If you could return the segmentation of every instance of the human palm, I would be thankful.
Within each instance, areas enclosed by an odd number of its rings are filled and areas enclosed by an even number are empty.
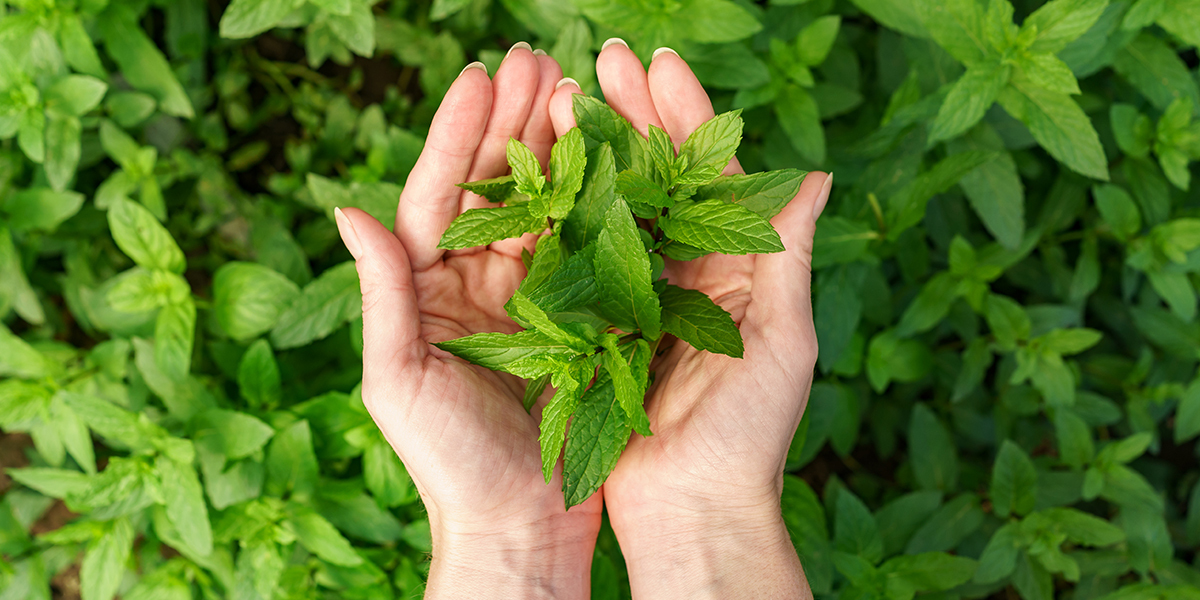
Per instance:
[[[338,216],[344,239],[347,224],[357,242],[347,244],[356,258],[362,283],[364,314],[364,403],[410,472],[428,508],[432,525],[459,533],[486,535],[500,529],[562,521],[580,537],[594,536],[599,526],[599,498],[574,510],[564,519],[560,476],[548,487],[542,478],[537,419],[522,408],[522,380],[465,363],[430,344],[475,333],[518,330],[502,308],[526,273],[520,257],[523,248],[532,249],[534,236],[500,242],[485,248],[446,252],[436,248],[443,231],[463,210],[486,207],[488,201],[455,187],[456,183],[500,176],[506,171],[505,146],[510,137],[520,139],[545,163],[555,138],[546,107],[562,71],[550,57],[533,55],[526,47],[514,47],[492,81],[482,69],[466,69],[448,92],[432,124],[426,146],[401,195],[394,236],[364,212],[348,209]]]

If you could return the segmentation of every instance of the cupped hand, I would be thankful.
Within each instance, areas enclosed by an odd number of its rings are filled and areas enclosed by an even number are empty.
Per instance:
[[[745,356],[741,359],[700,351],[678,341],[652,365],[656,379],[647,396],[646,407],[654,436],[634,435],[602,490],[611,521],[625,554],[635,595],[660,596],[655,591],[673,587],[680,598],[702,588],[719,597],[795,597],[807,592],[780,516],[782,477],[787,451],[808,399],[817,349],[810,297],[811,252],[816,220],[828,196],[830,178],[822,173],[809,173],[796,198],[772,221],[787,250],[781,253],[743,256],[710,255],[690,262],[668,262],[664,272],[672,283],[704,292],[731,313],[745,340]],[[687,64],[672,51],[659,52],[646,72],[637,56],[621,43],[608,44],[597,60],[597,73],[606,101],[646,136],[649,124],[665,129],[677,147],[699,126],[715,115],[712,103]],[[572,127],[571,96],[580,89],[569,82],[554,93],[550,109],[557,135]],[[745,550],[753,565],[723,564],[729,572],[719,574],[721,547],[734,553]],[[746,581],[731,592],[716,592],[739,578]],[[735,158],[724,173],[742,173]]]
[[[492,80],[483,68],[468,67],[451,86],[432,122],[427,141],[400,197],[394,235],[368,214],[352,208],[337,212],[338,227],[357,264],[362,289],[364,318],[363,401],[409,471],[428,509],[435,549],[427,592],[436,598],[452,581],[455,594],[467,594],[476,581],[480,597],[525,596],[502,582],[529,584],[558,598],[586,594],[592,550],[600,524],[600,498],[565,512],[559,473],[548,486],[543,479],[538,438],[538,409],[530,416],[522,407],[524,382],[517,378],[467,364],[430,344],[475,333],[518,330],[502,308],[525,274],[520,251],[533,248],[535,236],[499,242],[486,247],[447,252],[436,247],[449,222],[467,209],[487,207],[487,200],[454,187],[458,183],[506,174],[505,147],[511,136],[527,144],[545,165],[555,138],[547,104],[562,71],[555,61],[520,44],[512,49]]]

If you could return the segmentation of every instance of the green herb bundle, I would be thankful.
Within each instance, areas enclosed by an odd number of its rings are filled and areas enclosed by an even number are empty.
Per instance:
[[[573,104],[577,126],[562,136],[551,150],[548,182],[533,152],[512,138],[506,151],[511,175],[459,185],[503,206],[469,210],[455,220],[440,240],[441,249],[469,248],[529,233],[551,232],[539,238],[533,255],[524,255],[528,273],[505,307],[510,317],[525,330],[514,334],[480,333],[435,345],[475,364],[528,379],[524,402],[529,411],[550,384],[556,391],[543,410],[539,440],[545,479],[549,483],[566,439],[563,482],[567,507],[582,503],[597,490],[614,467],[631,434],[653,435],[642,401],[652,378],[651,361],[667,333],[701,350],[742,357],[743,341],[732,317],[701,292],[672,285],[663,277],[665,259],[688,260],[711,253],[742,254],[779,252],[785,249],[769,220],[796,195],[807,172],[791,170],[721,177],[721,172],[734,156],[743,134],[740,110],[721,114],[700,126],[681,146],[677,155],[668,133],[652,125],[646,139],[613,110],[594,98],[577,95]]]

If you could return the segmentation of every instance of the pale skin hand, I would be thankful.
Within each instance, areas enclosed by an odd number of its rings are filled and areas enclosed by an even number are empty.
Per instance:
[[[560,472],[548,486],[543,479],[538,440],[538,408],[532,416],[522,409],[523,383],[520,379],[467,364],[430,344],[475,333],[518,330],[502,308],[526,273],[520,257],[522,247],[532,250],[535,236],[449,253],[435,248],[445,228],[464,210],[489,206],[486,200],[456,188],[454,184],[506,174],[505,146],[511,136],[527,144],[545,166],[555,137],[547,106],[562,71],[552,58],[532,54],[525,46],[512,50],[492,80],[482,69],[466,69],[450,88],[432,123],[424,151],[413,170],[400,199],[394,235],[364,212],[350,208],[337,214],[338,227],[360,273],[364,312],[363,402],[408,469],[429,512],[434,546],[426,598],[585,598],[589,595],[591,559],[601,519],[601,495],[565,513]]]
[[[634,598],[805,598],[812,597],[781,517],[780,500],[785,456],[808,399],[817,349],[810,297],[811,251],[816,219],[828,198],[828,177],[820,172],[808,175],[797,197],[772,221],[788,250],[777,254],[750,256],[712,255],[686,263],[668,261],[665,274],[673,284],[706,292],[738,321],[746,346],[743,360],[700,351],[678,341],[652,365],[657,379],[647,396],[646,406],[654,436],[634,436],[602,490],[613,527],[625,555]],[[606,101],[645,135],[650,124],[666,129],[677,146],[697,127],[715,114],[710,100],[686,63],[672,52],[659,53],[646,72],[637,57],[622,44],[611,44],[598,56],[597,73]],[[570,96],[581,91],[568,80],[551,98],[550,113],[558,136],[574,126]],[[735,158],[724,174],[742,173]]]

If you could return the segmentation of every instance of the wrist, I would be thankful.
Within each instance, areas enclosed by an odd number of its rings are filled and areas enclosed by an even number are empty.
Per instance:
[[[748,503],[735,507],[702,503],[694,499],[662,505],[658,511],[642,509],[636,516],[610,512],[613,527],[625,556],[634,597],[653,598],[811,598],[799,561],[782,518],[778,496],[770,503]]]
[[[587,598],[590,591],[590,570],[599,521],[594,515],[580,512],[506,523],[472,524],[438,519],[431,513],[432,558],[426,598],[478,598],[482,597],[527,598]]]

